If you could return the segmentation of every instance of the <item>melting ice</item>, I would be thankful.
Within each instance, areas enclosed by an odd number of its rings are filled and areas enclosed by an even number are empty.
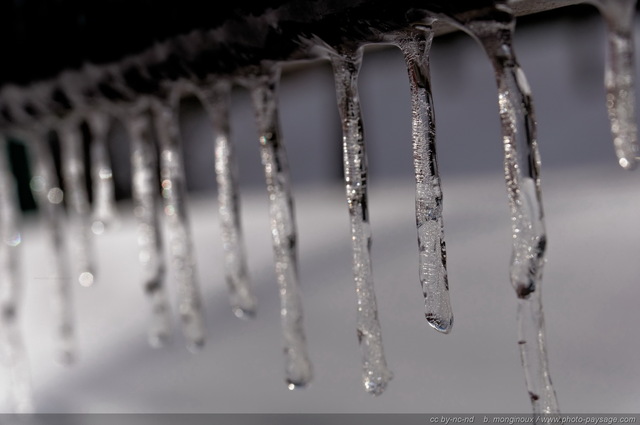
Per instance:
[[[160,173],[165,216],[168,224],[170,260],[173,272],[173,278],[179,294],[178,310],[182,323],[185,336],[191,350],[197,350],[205,344],[205,333],[201,297],[198,285],[193,245],[187,209],[186,188],[185,174],[180,137],[177,121],[177,99],[173,98],[166,102],[154,101],[152,109],[153,117],[160,148]]]
[[[354,277],[357,297],[357,336],[362,352],[363,384],[367,392],[376,395],[382,394],[393,375],[387,366],[383,349],[381,330],[373,282],[370,251],[371,243],[371,232],[367,201],[367,161],[357,83],[359,70],[362,60],[362,49],[330,54],[335,80],[338,107],[342,122],[343,136],[343,156],[345,185],[350,218]]]
[[[144,291],[150,302],[152,315],[149,336],[150,343],[154,346],[162,345],[171,334],[170,311],[165,286],[166,269],[164,263],[162,238],[159,213],[161,206],[159,189],[157,150],[152,138],[150,118],[147,110],[138,111],[131,107],[124,121],[131,147],[132,187],[132,195],[134,206],[134,214],[137,220],[139,253],[139,260],[143,269],[143,275],[142,282]]]
[[[518,298],[518,310],[519,344],[525,375],[525,379],[534,413],[559,413],[555,391],[551,383],[547,361],[541,298],[542,273],[545,260],[546,238],[539,178],[540,159],[536,137],[536,126],[530,90],[524,73],[518,64],[512,46],[512,36],[515,24],[514,16],[507,6],[500,1],[489,14],[461,24],[464,30],[477,39],[487,54],[494,68],[498,89],[498,99],[504,151],[504,168],[512,226],[513,246],[510,272],[511,282]]]
[[[412,104],[412,119],[413,153],[416,184],[416,220],[418,232],[419,256],[419,274],[425,300],[425,316],[430,325],[440,332],[449,333],[453,323],[453,315],[449,297],[449,289],[446,265],[446,253],[442,212],[442,194],[436,154],[435,131],[435,122],[430,80],[429,63],[429,51],[433,37],[433,33],[431,27],[422,27],[395,35],[396,42],[404,54],[408,69]]]
[[[218,194],[219,216],[223,242],[226,279],[229,291],[231,305],[235,315],[244,318],[255,317],[256,309],[256,300],[250,285],[247,267],[247,262],[240,218],[240,206],[235,158],[233,146],[229,138],[230,131],[229,124],[229,107],[231,84],[227,81],[221,80],[210,87],[198,89],[196,93],[201,100],[210,117],[215,135],[215,168]]]
[[[277,280],[279,288],[281,307],[281,320],[283,329],[286,377],[289,389],[303,387],[308,384],[312,377],[312,367],[308,356],[306,340],[303,324],[303,316],[301,294],[298,278],[297,249],[297,235],[293,207],[293,201],[287,156],[280,134],[277,100],[277,88],[280,71],[276,66],[267,70],[265,75],[257,78],[251,84],[251,97],[256,117],[260,143],[261,158],[265,173],[269,203],[271,230]]]

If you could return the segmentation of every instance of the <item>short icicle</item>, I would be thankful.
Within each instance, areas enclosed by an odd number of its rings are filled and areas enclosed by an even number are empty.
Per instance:
[[[67,246],[68,242],[63,201],[64,195],[59,182],[47,133],[43,132],[27,136],[26,139],[32,172],[30,187],[39,210],[45,222],[46,231],[49,235],[52,255],[55,260],[55,275],[50,278],[52,285],[52,292],[51,301],[53,321],[55,328],[55,359],[64,364],[70,364],[75,360],[76,352],[73,299],[72,292],[74,280],[71,273],[72,269]]]
[[[345,52],[332,52],[330,56],[334,74],[339,112],[341,117],[343,133],[343,153],[345,185],[350,217],[353,260],[353,268],[357,300],[357,336],[362,352],[363,382],[366,391],[373,395],[381,395],[393,376],[387,366],[384,354],[381,331],[373,282],[370,252],[371,240],[371,233],[367,203],[367,160],[365,150],[363,128],[357,84],[359,71],[362,60],[362,49]]]
[[[92,229],[94,234],[100,234],[104,232],[105,228],[112,224],[116,216],[115,191],[111,164],[108,147],[108,133],[111,119],[105,112],[93,111],[87,115],[87,123],[89,127],[91,135],[90,154],[92,166],[91,169],[91,174],[93,186],[93,222]]]
[[[308,354],[307,345],[303,324],[303,313],[297,261],[297,235],[294,215],[293,200],[287,155],[280,134],[277,100],[277,90],[280,74],[279,68],[274,66],[263,75],[257,77],[249,83],[259,134],[262,163],[264,167],[269,201],[271,230],[277,280],[279,288],[281,307],[281,320],[283,329],[286,379],[288,388],[292,390],[306,386],[312,378],[312,369]]]
[[[179,98],[172,96],[169,100],[163,101],[158,100],[153,102],[152,106],[155,126],[160,148],[160,168],[162,195],[164,202],[164,210],[168,225],[169,250],[173,274],[179,295],[179,313],[183,326],[183,331],[187,340],[189,349],[194,351],[203,347],[205,343],[205,334],[203,308],[198,284],[196,263],[188,213],[185,169],[182,154],[182,149],[178,123],[178,108]]]
[[[236,164],[233,145],[230,140],[229,117],[230,85],[228,81],[222,80],[198,91],[199,96],[209,116],[213,126],[215,136],[215,167],[217,186],[220,222],[224,251],[224,259],[226,278],[232,310],[238,318],[251,318],[255,316],[256,310],[256,300],[251,287],[248,274],[246,253],[242,233]]]
[[[635,168],[639,151],[638,144],[637,125],[635,111],[634,25],[636,0],[590,0],[598,8],[605,21],[607,29],[607,50],[605,62],[605,75],[606,103],[615,150],[620,166],[626,169],[631,169]]]
[[[448,280],[446,266],[446,250],[444,237],[442,193],[437,163],[435,121],[431,90],[429,63],[429,52],[433,36],[431,26],[422,26],[396,34],[395,41],[403,53],[408,69],[412,101],[412,119],[413,153],[416,184],[416,220],[418,232],[419,256],[419,275],[425,299],[425,316],[429,324],[439,332],[449,333],[453,324],[453,315],[450,301]]]
[[[527,388],[534,413],[550,414],[559,412],[555,391],[550,378],[547,357],[541,294],[542,274],[545,261],[546,236],[539,178],[540,160],[536,138],[536,126],[530,89],[524,73],[518,64],[512,46],[512,38],[515,25],[515,17],[506,2],[497,2],[495,9],[486,16],[463,24],[463,29],[478,40],[488,55],[494,68],[498,87],[498,98],[504,148],[504,170],[511,213],[513,249],[510,270],[511,281],[518,298],[517,320],[518,324],[518,342],[521,354]]]
[[[20,265],[20,245],[21,241],[20,222],[20,209],[17,197],[14,178],[10,170],[7,141],[4,136],[0,134],[0,360],[9,373],[8,393],[11,406],[15,413],[30,413],[33,409],[29,364],[20,327],[21,303],[24,283]]]
[[[71,118],[62,122],[58,128],[58,134],[61,146],[62,166],[62,172],[69,214],[70,230],[71,235],[69,239],[71,256],[74,260],[73,265],[74,278],[83,286],[88,287],[93,285],[95,277],[93,251],[93,244],[91,227],[90,206],[85,177],[85,169],[83,140],[77,120]]]
[[[132,195],[134,206],[134,212],[137,222],[139,257],[143,270],[142,280],[144,292],[150,302],[152,315],[149,332],[149,343],[155,347],[163,345],[170,336],[171,332],[171,325],[170,310],[165,287],[166,269],[164,263],[162,237],[159,215],[161,206],[160,193],[158,186],[159,179],[158,170],[157,150],[151,132],[150,119],[148,111],[139,112],[132,109],[124,120],[130,143],[131,149],[132,184]]]

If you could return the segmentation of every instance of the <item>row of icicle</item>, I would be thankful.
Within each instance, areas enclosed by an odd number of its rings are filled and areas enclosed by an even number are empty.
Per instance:
[[[416,216],[419,250],[419,276],[425,299],[425,317],[430,325],[444,334],[450,332],[453,322],[447,277],[442,212],[442,199],[435,147],[435,127],[429,75],[429,51],[433,36],[431,26],[436,19],[446,20],[473,36],[487,52],[496,73],[505,157],[505,171],[513,234],[513,252],[509,276],[518,298],[518,338],[529,396],[535,413],[559,413],[558,406],[548,371],[540,290],[546,243],[539,175],[540,164],[530,89],[511,46],[515,17],[507,5],[498,1],[493,11],[464,23],[445,16],[431,15],[406,30],[386,35],[388,41],[402,49],[408,69],[412,103],[412,129],[416,190]],[[170,334],[170,313],[165,288],[165,267],[159,211],[162,207],[168,228],[170,266],[178,293],[178,309],[189,348],[196,349],[205,343],[205,331],[187,209],[185,174],[176,111],[183,90],[177,90],[167,99],[146,98],[118,110],[116,117],[124,122],[130,140],[134,213],[138,221],[139,259],[143,269],[143,287],[151,306],[150,343],[161,346]],[[34,171],[30,187],[47,226],[59,278],[53,280],[53,310],[57,358],[66,363],[75,360],[74,326],[71,287],[72,280],[91,287],[95,277],[91,234],[102,232],[114,218],[115,211],[112,173],[107,150],[107,134],[111,118],[105,110],[70,116],[56,127],[61,146],[64,195],[58,180],[46,128],[24,129],[18,133],[26,144]],[[362,352],[363,384],[367,392],[379,396],[393,377],[385,362],[373,283],[370,253],[371,235],[367,205],[367,163],[357,85],[363,47],[325,46],[334,71],[338,106],[342,121],[344,173],[353,247],[353,267],[357,298],[357,336]],[[280,295],[287,385],[291,389],[306,386],[313,376],[305,339],[297,265],[296,233],[287,155],[280,135],[277,101],[279,65],[263,66],[263,73],[241,83],[249,88],[258,124],[261,154],[267,185],[277,281]],[[237,317],[254,317],[256,302],[249,281],[241,228],[233,148],[229,140],[228,103],[232,83],[225,80],[195,91],[210,116],[215,132],[215,164],[226,276],[232,308]],[[11,401],[16,412],[32,411],[28,367],[19,327],[21,282],[18,252],[21,240],[17,202],[5,145],[0,147],[0,236],[3,242],[0,252],[0,354],[11,375]],[[633,24],[635,0],[594,0],[608,25],[608,44],[605,77],[607,105],[618,162],[627,170],[634,167],[638,150],[634,106],[633,61]],[[92,213],[86,186],[82,136],[78,125],[85,120],[92,135],[91,154],[94,200]],[[161,193],[157,188],[160,169]]]

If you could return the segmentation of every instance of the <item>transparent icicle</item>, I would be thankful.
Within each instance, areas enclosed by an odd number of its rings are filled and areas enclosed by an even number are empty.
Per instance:
[[[108,134],[110,123],[110,117],[104,112],[92,111],[87,117],[87,121],[91,134],[91,142],[90,149],[93,190],[93,220],[92,229],[94,234],[101,234],[114,221],[116,213],[114,181],[108,147]]]
[[[607,31],[607,50],[605,64],[605,75],[606,103],[615,150],[620,166],[626,169],[631,169],[635,168],[638,153],[637,126],[635,111],[635,83],[634,54],[634,38],[633,33],[635,17],[636,0],[591,0],[593,4],[597,6],[606,23]]]
[[[440,332],[449,333],[453,324],[453,315],[450,301],[448,280],[446,266],[446,252],[442,212],[442,194],[436,154],[435,121],[431,91],[429,61],[429,51],[433,37],[433,33],[430,27],[420,27],[396,35],[396,42],[404,54],[408,69],[412,101],[412,126],[414,166],[416,182],[416,220],[418,232],[419,256],[419,275],[425,299],[425,316],[430,325]]]
[[[82,286],[88,287],[94,284],[94,265],[92,233],[91,229],[90,206],[85,177],[85,168],[83,142],[77,121],[72,119],[62,122],[58,129],[58,133],[61,147],[62,171],[69,213],[70,229],[70,235],[69,240],[72,258],[74,259],[73,267],[74,277]]]
[[[51,277],[52,289],[51,304],[53,321],[55,328],[55,358],[65,365],[74,362],[76,352],[72,287],[74,280],[71,273],[71,265],[65,240],[66,236],[65,212],[63,202],[63,193],[60,186],[47,133],[30,135],[27,140],[32,174],[30,186],[39,210],[44,219],[47,233],[49,234],[52,253],[55,263],[55,275]]]
[[[269,200],[270,220],[276,272],[280,295],[281,309],[281,320],[283,329],[286,379],[289,389],[304,387],[312,378],[312,369],[308,354],[303,324],[303,312],[298,275],[297,252],[297,240],[292,193],[287,155],[280,134],[277,100],[277,89],[280,71],[278,67],[272,67],[267,75],[256,78],[251,87],[251,97],[256,116],[260,142],[262,163],[264,167]]]
[[[162,238],[159,215],[161,204],[159,188],[157,150],[151,132],[150,119],[147,111],[141,112],[132,111],[124,120],[131,147],[132,187],[132,195],[134,206],[134,214],[137,220],[137,225],[139,252],[139,260],[143,269],[143,275],[142,280],[144,291],[150,302],[152,315],[149,332],[149,341],[151,345],[156,347],[164,344],[171,334],[171,325],[170,310],[165,287],[166,269],[164,263]]]
[[[467,23],[463,28],[479,41],[491,60],[497,78],[499,107],[505,155],[504,159],[505,173],[512,226],[513,248],[510,271],[511,282],[516,292],[519,302],[517,313],[519,344],[528,392],[534,413],[559,413],[555,391],[550,380],[547,357],[541,296],[541,288],[543,268],[545,262],[546,236],[539,178],[540,160],[536,138],[536,126],[530,90],[525,75],[516,60],[512,45],[512,38],[515,25],[515,19],[510,9],[504,4],[498,3],[492,14]]]
[[[23,287],[19,250],[21,241],[19,204],[9,163],[6,139],[0,134],[0,360],[7,369],[10,375],[9,394],[11,406],[15,413],[30,413],[33,409],[29,365],[20,327],[20,309]]]
[[[363,383],[366,391],[374,395],[381,395],[393,375],[387,367],[383,349],[382,338],[373,283],[370,252],[371,240],[371,233],[367,203],[367,160],[365,150],[363,128],[357,84],[359,71],[362,59],[362,49],[353,51],[331,54],[331,62],[333,67],[339,112],[342,120],[344,174],[351,227],[351,234],[353,258],[353,268],[357,300],[357,336],[362,351]]]
[[[187,340],[189,349],[194,351],[203,347],[205,343],[205,333],[203,311],[200,292],[197,281],[197,272],[187,206],[186,179],[178,123],[177,110],[178,98],[165,102],[158,101],[153,103],[154,121],[160,147],[160,168],[162,195],[164,202],[164,210],[168,225],[169,250],[173,275],[179,292],[179,313],[183,326],[183,331]]]
[[[224,260],[227,286],[229,290],[230,301],[234,314],[241,318],[250,318],[255,316],[256,308],[256,300],[250,285],[247,267],[247,262],[240,218],[240,209],[236,165],[233,146],[229,137],[229,101],[231,87],[229,82],[223,80],[199,91],[200,97],[213,125],[215,137],[215,168],[218,194],[219,214],[224,251]]]

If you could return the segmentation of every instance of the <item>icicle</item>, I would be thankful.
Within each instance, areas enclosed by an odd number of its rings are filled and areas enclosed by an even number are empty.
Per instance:
[[[13,177],[10,170],[7,148],[7,140],[0,134],[0,359],[7,368],[10,375],[9,392],[10,400],[13,410],[17,413],[30,413],[33,408],[31,389],[29,365],[20,328],[19,314],[23,282],[21,274],[19,253],[21,234],[19,228],[20,215]]]
[[[162,194],[164,201],[164,211],[168,222],[169,240],[169,249],[174,278],[179,292],[179,312],[183,325],[183,330],[191,350],[196,350],[204,346],[205,342],[204,320],[200,293],[197,281],[197,274],[188,214],[185,173],[176,111],[178,101],[176,100],[164,103],[158,101],[153,104],[154,121],[160,147],[160,167]]]
[[[165,288],[165,277],[166,273],[163,258],[162,238],[158,213],[160,208],[160,194],[158,188],[158,170],[157,151],[150,132],[150,120],[147,111],[141,112],[131,111],[125,118],[125,126],[127,130],[131,145],[132,187],[132,195],[134,206],[134,214],[137,220],[139,253],[139,260],[143,268],[143,288],[150,302],[152,315],[149,332],[149,341],[152,346],[160,346],[164,344],[171,334],[170,310]]]
[[[446,253],[442,212],[442,195],[436,155],[434,111],[432,101],[429,66],[429,51],[433,37],[431,26],[407,31],[396,36],[396,42],[404,54],[408,69],[412,100],[412,113],[413,153],[416,184],[416,219],[418,234],[420,268],[419,273],[425,299],[425,316],[430,325],[440,332],[449,333],[453,324],[453,316],[449,296],[449,290],[446,266]]]
[[[92,229],[95,234],[101,234],[114,220],[116,213],[114,186],[113,177],[108,148],[107,139],[110,122],[110,118],[106,113],[94,111],[87,116],[87,121],[91,134],[91,148],[90,152],[91,156],[94,203],[93,208],[93,222]]]
[[[49,234],[52,254],[55,259],[56,273],[51,279],[52,285],[52,313],[55,330],[56,359],[62,363],[67,364],[72,363],[75,358],[75,335],[73,315],[72,285],[73,281],[68,253],[65,243],[66,232],[65,213],[63,203],[63,192],[60,187],[47,134],[43,133],[27,137],[27,145],[32,167],[32,177],[30,186],[39,210],[44,218],[46,230]]]
[[[513,237],[513,251],[510,270],[511,281],[519,300],[518,311],[519,343],[527,386],[534,413],[559,413],[556,396],[549,374],[546,350],[541,295],[542,272],[545,260],[546,237],[539,177],[540,160],[536,138],[536,127],[530,89],[524,73],[517,63],[512,46],[512,36],[515,24],[515,19],[510,9],[504,4],[498,4],[492,14],[466,23],[463,28],[479,41],[491,60],[497,80],[505,157],[505,172],[511,216]]]
[[[85,168],[82,136],[75,120],[70,119],[62,123],[58,129],[58,133],[61,146],[62,166],[62,171],[69,209],[70,229],[71,235],[70,240],[72,257],[74,261],[74,277],[83,286],[88,287],[94,284],[94,265],[92,236],[90,218],[90,207],[85,178]]]
[[[636,0],[592,0],[591,2],[598,7],[606,23],[608,44],[605,65],[606,104],[609,116],[615,150],[620,166],[626,169],[634,169],[638,153],[637,127],[635,113],[635,100],[634,39],[633,34]]]
[[[227,283],[229,291],[231,305],[235,315],[242,318],[255,317],[256,301],[251,288],[248,275],[245,250],[240,219],[240,209],[236,168],[233,146],[229,139],[229,115],[228,108],[231,85],[225,81],[220,81],[209,88],[201,89],[199,93],[201,101],[207,110],[213,125],[215,136],[215,168],[218,192],[219,214],[224,250],[224,259]]]
[[[358,75],[362,59],[362,49],[350,52],[330,55],[334,73],[338,106],[342,122],[343,134],[343,150],[344,172],[351,225],[351,234],[353,254],[353,267],[357,298],[357,337],[362,350],[363,372],[363,383],[366,391],[374,395],[382,394],[393,375],[387,367],[383,349],[381,332],[373,283],[370,253],[371,234],[367,204],[367,168],[362,121],[357,86]]]
[[[281,317],[284,339],[284,349],[286,365],[286,379],[289,389],[304,387],[312,379],[312,369],[308,356],[306,339],[303,327],[303,315],[300,289],[298,279],[297,250],[297,240],[288,162],[283,142],[280,137],[280,133],[277,102],[277,88],[280,71],[276,66],[268,74],[256,80],[251,88],[251,95],[260,137],[261,157],[265,172],[269,202],[271,227],[277,279],[280,291]]]

